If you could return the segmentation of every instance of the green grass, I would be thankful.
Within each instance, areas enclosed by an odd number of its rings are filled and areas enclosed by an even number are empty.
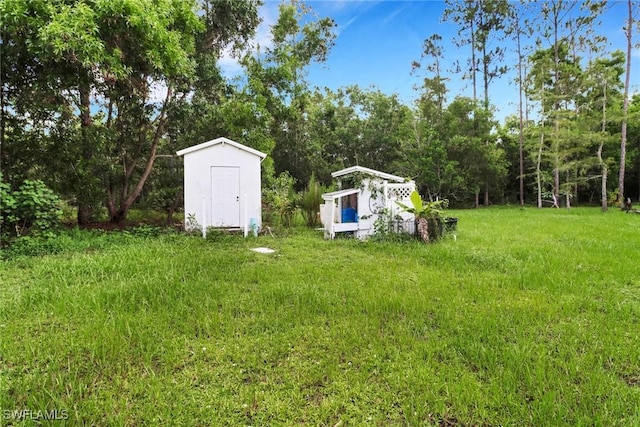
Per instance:
[[[1,401],[3,423],[21,424],[4,410],[68,410],[68,425],[381,425],[640,425],[640,216],[613,211],[604,214],[595,209],[549,210],[493,208],[454,212],[460,219],[457,236],[432,244],[357,241],[349,239],[324,240],[318,232],[301,230],[252,239],[215,235],[210,240],[174,234],[105,234],[96,246],[81,245],[53,256],[19,257],[0,264]],[[248,248],[264,245],[278,250],[273,256],[255,253]]]

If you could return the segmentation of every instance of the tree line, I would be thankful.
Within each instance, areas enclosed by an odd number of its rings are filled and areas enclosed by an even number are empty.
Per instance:
[[[122,223],[133,206],[141,203],[174,213],[181,203],[182,165],[175,151],[223,135],[269,154],[263,166],[263,188],[269,189],[283,182],[298,191],[314,180],[329,186],[332,171],[357,164],[413,178],[426,199],[448,198],[453,206],[475,206],[500,203],[569,206],[579,203],[601,203],[603,209],[624,197],[640,197],[640,96],[630,94],[631,52],[637,42],[639,3],[551,0],[533,3],[498,0],[447,0],[443,19],[460,27],[455,45],[469,55],[467,61],[445,70],[442,37],[436,33],[425,36],[422,56],[408,66],[420,82],[415,103],[407,106],[397,95],[355,85],[334,90],[314,87],[305,79],[310,64],[325,61],[336,41],[336,23],[329,17],[320,17],[298,0],[281,2],[278,20],[271,28],[272,43],[247,49],[260,22],[260,1],[202,0],[0,0],[1,107],[0,158],[3,184],[16,189],[26,181],[38,179],[77,208],[78,224],[87,224],[105,209],[111,222]],[[597,29],[605,7],[627,7],[624,23],[628,44],[611,50]],[[492,84],[510,75],[520,95],[516,113],[499,123],[491,103]],[[232,52],[243,68],[240,77],[226,78],[219,63],[223,55]],[[468,80],[474,89],[472,98],[450,93],[447,86],[452,78]]]

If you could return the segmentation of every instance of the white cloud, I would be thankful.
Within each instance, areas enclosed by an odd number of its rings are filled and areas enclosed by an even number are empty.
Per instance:
[[[342,25],[338,24],[336,33],[337,35],[338,36],[348,28],[352,23],[356,21],[357,17],[357,16],[348,20],[346,23]]]
[[[383,25],[385,25],[391,21],[398,15],[406,9],[407,9],[408,6],[404,6],[395,10],[394,12],[390,14],[386,17],[384,19],[382,22]]]

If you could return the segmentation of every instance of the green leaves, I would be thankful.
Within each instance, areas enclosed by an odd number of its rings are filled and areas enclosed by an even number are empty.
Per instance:
[[[448,207],[448,199],[442,199],[424,203],[418,191],[414,190],[409,196],[413,206],[409,207],[400,202],[395,203],[402,208],[406,212],[414,214],[416,218],[434,219],[437,218],[442,219],[444,216],[444,209]]]
[[[264,197],[267,202],[270,211],[269,213],[278,217],[283,225],[291,226],[294,215],[298,208],[299,195],[294,191],[295,179],[286,170],[276,177],[269,187],[265,188],[264,193]]]
[[[318,214],[320,205],[323,201],[322,194],[325,190],[316,179],[314,174],[312,174],[307,186],[306,190],[301,193],[299,201],[299,204],[308,227],[314,227],[318,225]]]
[[[55,8],[47,25],[41,29],[39,36],[44,52],[49,51],[52,55],[52,59],[57,62],[64,62],[77,63],[84,67],[90,67],[94,64],[101,62],[104,54],[104,45],[100,37],[98,24],[93,10],[86,3],[78,3],[74,5],[62,5]]]
[[[0,219],[2,238],[19,237],[26,234],[37,235],[49,235],[58,224],[62,216],[61,199],[41,181],[25,180],[17,191],[11,191],[10,186],[6,183],[0,181]]]
[[[410,199],[416,212],[414,213],[418,213],[423,211],[423,205],[421,197],[418,192],[415,190],[410,194]]]

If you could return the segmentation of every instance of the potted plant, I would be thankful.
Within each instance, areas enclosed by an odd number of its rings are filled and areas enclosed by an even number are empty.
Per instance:
[[[409,195],[413,206],[410,207],[399,202],[395,202],[406,212],[412,213],[415,217],[415,230],[416,236],[425,242],[435,241],[443,235],[443,224],[446,219],[444,210],[448,205],[448,199],[443,199],[430,202],[423,202],[418,192],[415,190]]]

